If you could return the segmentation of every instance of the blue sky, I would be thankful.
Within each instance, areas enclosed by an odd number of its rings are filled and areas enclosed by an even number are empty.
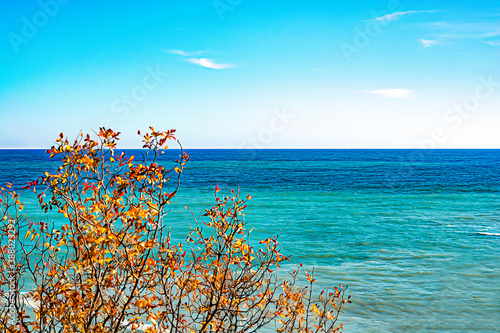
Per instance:
[[[135,132],[151,125],[158,129],[176,128],[185,147],[228,147],[257,148],[293,147],[346,148],[500,148],[500,1],[340,1],[182,0],[105,2],[76,0],[0,1],[0,148],[48,148],[61,131],[73,138],[82,130],[87,132],[100,126],[108,126],[123,133],[122,147],[138,147],[140,142]]]

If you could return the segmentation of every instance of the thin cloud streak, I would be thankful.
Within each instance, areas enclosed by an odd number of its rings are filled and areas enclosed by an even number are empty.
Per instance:
[[[429,40],[423,39],[419,39],[419,41],[425,48],[426,46],[426,48],[431,46],[440,44],[441,43],[435,40]]]
[[[420,26],[434,31],[434,37],[440,39],[449,39],[453,40],[466,39],[483,39],[494,38],[500,36],[500,27],[497,22],[480,22],[458,23],[454,23],[439,21],[438,22],[428,23]]]
[[[406,99],[411,98],[413,94],[411,90],[405,89],[380,89],[376,90],[372,90],[362,91],[366,93],[378,95],[384,97],[395,99]]]
[[[188,57],[193,56],[195,55],[204,53],[206,51],[202,51],[190,52],[187,51],[176,49],[172,50],[164,50],[166,53],[178,55],[184,56]]]
[[[484,43],[491,46],[500,46],[500,41],[485,41]]]
[[[406,99],[410,98],[414,96],[414,91],[407,89],[386,89],[364,90],[355,90],[339,88],[331,88],[330,90],[334,91],[338,91],[351,92],[368,94],[381,96],[382,97],[397,99]]]
[[[491,37],[495,37],[500,36],[500,31],[496,31],[494,32],[489,32],[484,34],[483,37],[487,38]]]
[[[430,13],[437,12],[437,10],[436,10],[409,10],[407,11],[397,12],[384,15],[373,19],[373,20],[378,21],[386,21],[384,22],[393,21],[399,19],[399,18],[408,14]]]
[[[231,64],[220,64],[214,63],[214,61],[210,59],[206,58],[191,58],[186,60],[186,61],[200,66],[206,68],[219,70],[224,69],[235,67],[235,65]]]

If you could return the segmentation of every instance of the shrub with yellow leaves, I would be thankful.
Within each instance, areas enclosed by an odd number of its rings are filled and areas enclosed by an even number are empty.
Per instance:
[[[251,196],[242,198],[237,190],[221,196],[216,186],[214,205],[198,220],[193,213],[194,224],[184,242],[173,243],[166,217],[166,209],[179,189],[181,176],[190,157],[180,147],[180,155],[171,168],[164,167],[158,160],[170,141],[175,139],[175,130],[160,132],[151,128],[143,137],[146,154],[142,162],[115,150],[120,134],[101,127],[97,141],[81,134],[72,144],[61,134],[48,152],[51,158],[60,156],[61,164],[55,173],[48,172],[25,187],[35,191],[42,212],[57,211],[68,222],[57,229],[53,222],[33,222],[21,216],[22,205],[17,194],[7,187],[0,188],[0,222],[5,239],[9,221],[15,221],[17,251],[14,269],[7,270],[7,253],[5,245],[0,257],[4,269],[0,276],[0,295],[6,306],[0,309],[0,330],[7,332],[177,332],[255,332],[266,326],[272,327],[278,332],[338,332],[343,326],[336,323],[343,305],[349,301],[342,286],[329,293],[324,291],[314,297],[314,275],[306,272],[307,286],[300,287],[298,281],[300,266],[286,278],[281,278],[280,263],[290,260],[280,252],[277,236],[252,244],[243,212]],[[28,280],[33,287],[27,293],[7,299],[7,291],[14,276],[17,290],[22,290]],[[11,318],[10,309],[15,309],[15,318]]]

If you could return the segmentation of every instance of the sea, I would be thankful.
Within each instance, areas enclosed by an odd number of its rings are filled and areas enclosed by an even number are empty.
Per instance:
[[[224,189],[239,188],[240,193],[252,195],[245,218],[252,230],[251,238],[256,240],[278,235],[283,253],[291,256],[290,263],[282,267],[283,274],[300,263],[305,270],[314,272],[318,285],[317,291],[339,285],[347,286],[352,302],[344,307],[339,320],[344,323],[343,332],[500,332],[500,150],[464,150],[292,149],[233,150],[229,149],[185,149],[191,158],[182,176],[179,194],[172,202],[166,221],[173,227],[173,236],[182,240],[193,220],[185,205],[197,215],[214,203],[214,186]],[[10,181],[18,189],[26,182],[34,180],[45,171],[55,171],[61,161],[49,158],[44,150],[0,150],[0,185]],[[60,216],[41,212],[32,193],[25,190],[21,196],[25,204],[25,212],[30,219],[53,219],[58,223],[64,223]],[[169,165],[179,152],[174,149],[162,156],[162,164]],[[126,150],[126,155],[144,156],[144,150]]]

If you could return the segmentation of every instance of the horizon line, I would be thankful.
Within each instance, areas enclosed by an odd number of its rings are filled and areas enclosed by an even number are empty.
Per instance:
[[[313,150],[344,150],[348,149],[355,150],[355,149],[364,150],[372,149],[399,150],[405,149],[406,150],[464,150],[487,149],[494,150],[500,149],[500,147],[496,148],[488,147],[481,147],[465,148],[461,147],[443,148],[438,147],[434,148],[402,147],[182,147],[183,150],[189,149],[206,150],[213,150],[217,149],[224,150],[288,150],[298,150],[302,149]],[[22,148],[8,148],[0,147],[0,150],[47,150],[47,148],[34,148],[30,147]],[[145,148],[133,148],[127,147],[125,148],[116,148],[115,150],[136,150],[147,149]],[[175,150],[179,150],[180,148],[170,147],[166,149]]]

